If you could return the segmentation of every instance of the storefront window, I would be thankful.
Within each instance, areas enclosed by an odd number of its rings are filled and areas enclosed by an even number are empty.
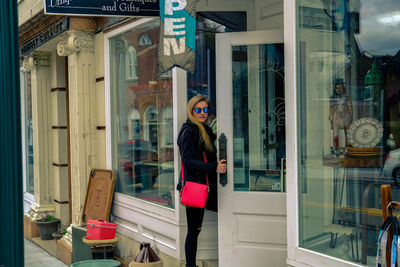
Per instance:
[[[299,243],[301,247],[349,261],[374,266],[375,262],[377,233],[381,222],[380,184],[392,184],[392,199],[400,200],[399,184],[400,178],[400,125],[399,121],[400,107],[400,6],[397,0],[380,1],[376,0],[365,0],[317,1],[297,0],[298,95],[299,186]]]
[[[172,94],[172,83],[171,72],[164,74],[160,78],[157,74],[157,45],[159,38],[159,27],[160,23],[158,18],[138,26],[129,31],[110,39],[111,104],[112,114],[112,135],[113,167],[117,174],[116,191],[127,195],[168,207],[174,208],[173,199],[174,179],[173,156],[173,141]]]
[[[24,104],[23,109],[25,121],[24,119],[24,128],[25,136],[24,134],[25,154],[25,166],[26,192],[33,194],[34,192],[34,169],[33,164],[34,166],[33,147],[33,134],[32,111],[32,100],[31,77],[31,72],[24,72],[23,75],[24,82],[23,80],[24,89],[23,93],[24,97]]]

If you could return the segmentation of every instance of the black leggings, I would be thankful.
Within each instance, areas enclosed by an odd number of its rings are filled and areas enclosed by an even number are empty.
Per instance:
[[[203,218],[204,218],[204,209],[190,207],[186,207],[186,214],[188,229],[185,244],[186,266],[196,266],[196,261],[197,243],[199,234],[201,230]]]

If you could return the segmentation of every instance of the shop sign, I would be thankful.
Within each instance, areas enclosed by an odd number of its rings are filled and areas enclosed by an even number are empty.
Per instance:
[[[195,35],[196,27],[195,0],[160,0],[160,16],[161,20],[160,31],[160,43],[158,49],[158,69],[160,74],[169,70],[176,65],[192,73],[194,72],[195,64]]]
[[[27,54],[38,47],[52,39],[62,33],[69,29],[69,21],[67,17],[66,17],[54,24],[50,27],[43,31],[35,37],[25,44],[20,47],[20,55],[21,57]]]
[[[44,0],[44,6],[45,14],[57,14],[86,16],[125,16],[123,17],[132,16],[159,16],[159,0]]]

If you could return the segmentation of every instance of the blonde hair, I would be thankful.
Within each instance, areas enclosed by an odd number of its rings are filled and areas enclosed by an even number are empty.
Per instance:
[[[209,99],[203,96],[198,94],[190,99],[187,106],[187,114],[189,119],[198,127],[200,134],[200,140],[204,141],[206,149],[211,152],[215,151],[214,145],[213,144],[204,126],[193,114],[193,110],[196,104],[204,100],[207,104],[209,109],[209,114],[210,116],[211,108],[211,103]],[[208,116],[207,120],[210,117]]]

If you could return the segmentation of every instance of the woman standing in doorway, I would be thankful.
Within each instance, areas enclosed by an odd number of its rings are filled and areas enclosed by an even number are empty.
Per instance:
[[[206,175],[208,175],[210,190],[205,208],[210,210],[217,211],[217,173],[226,173],[226,160],[217,161],[216,149],[214,143],[216,136],[209,127],[207,123],[211,109],[210,101],[202,95],[197,95],[189,100],[187,108],[188,120],[183,125],[178,136],[178,143],[183,164],[185,181],[191,181],[206,184]],[[204,213],[204,209],[191,207],[186,207],[186,214],[188,229],[185,243],[186,267],[196,267],[196,257],[198,236],[201,230]],[[207,162],[204,161],[204,155],[205,155]]]

